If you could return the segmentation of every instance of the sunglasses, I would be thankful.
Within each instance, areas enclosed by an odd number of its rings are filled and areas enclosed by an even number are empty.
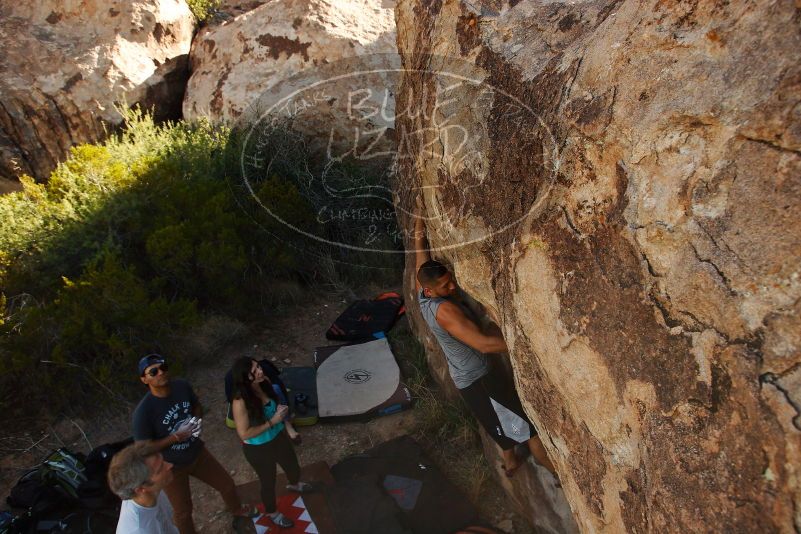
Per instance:
[[[169,369],[168,363],[163,363],[156,367],[153,367],[146,371],[145,374],[151,377],[154,377],[158,375],[160,371],[166,373]]]

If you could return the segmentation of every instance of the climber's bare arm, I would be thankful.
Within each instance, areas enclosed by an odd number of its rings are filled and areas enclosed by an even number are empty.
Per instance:
[[[482,333],[478,326],[466,316],[462,310],[454,303],[444,301],[439,306],[436,317],[438,324],[454,337],[471,347],[483,353],[498,353],[509,352],[504,339],[499,335],[490,335]]]
[[[432,258],[428,249],[428,242],[426,236],[426,229],[422,214],[422,209],[419,204],[414,217],[415,227],[413,237],[416,257],[415,280],[417,293],[422,289],[416,275],[422,265]]]

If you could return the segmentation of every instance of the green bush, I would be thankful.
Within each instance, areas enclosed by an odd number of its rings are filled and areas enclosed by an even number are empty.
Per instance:
[[[69,403],[90,402],[98,393],[121,392],[136,381],[130,371],[143,353],[170,348],[174,338],[208,314],[220,313],[244,318],[270,304],[270,285],[276,280],[290,281],[302,278],[303,264],[297,247],[290,247],[244,214],[229,185],[228,169],[235,169],[237,141],[229,131],[204,123],[155,125],[149,116],[131,110],[124,132],[99,145],[84,145],[74,148],[69,159],[55,170],[45,186],[23,177],[23,191],[0,197],[0,381],[2,410],[20,408],[20,392],[25,392],[25,401],[47,400],[46,406],[56,410]],[[258,195],[266,202],[275,202],[283,217],[306,229],[315,221],[308,204],[291,183],[273,175],[259,184]],[[183,354],[171,354],[179,365]]]
[[[202,22],[208,19],[212,15],[214,10],[219,6],[219,0],[187,0],[187,3],[191,11],[198,21]]]
[[[77,146],[43,186],[23,176],[23,190],[0,198],[0,409],[12,414],[34,401],[53,410],[96,400],[98,394],[104,397],[122,395],[138,382],[131,372],[140,356],[149,351],[166,351],[177,366],[193,355],[182,339],[212,316],[230,317],[235,322],[263,316],[279,304],[298,301],[298,287],[309,280],[334,285],[363,283],[376,276],[366,275],[361,255],[301,237],[302,231],[341,242],[361,240],[368,228],[346,221],[322,229],[315,218],[323,199],[309,186],[309,170],[301,144],[276,141],[275,165],[267,176],[251,177],[247,194],[243,194],[238,167],[243,145],[242,133],[212,126],[207,122],[156,125],[150,116],[134,109],[125,113],[125,128],[102,144]],[[341,167],[335,176],[344,184],[360,170]],[[393,257],[395,278],[401,263]]]
[[[180,299],[170,302],[164,298],[152,296],[146,283],[129,267],[123,265],[117,252],[106,247],[86,268],[78,279],[62,278],[62,284],[52,301],[40,306],[25,306],[10,320],[1,325],[4,353],[2,372],[4,378],[14,378],[13,387],[3,383],[4,388],[47,396],[50,403],[57,406],[63,402],[96,398],[98,383],[108,391],[123,392],[130,380],[133,363],[142,355],[162,345],[171,333],[188,327],[199,319],[194,302]]]

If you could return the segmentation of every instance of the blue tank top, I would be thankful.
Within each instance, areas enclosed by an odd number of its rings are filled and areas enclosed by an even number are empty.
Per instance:
[[[245,444],[254,445],[260,445],[271,441],[284,429],[284,422],[279,422],[279,423],[269,428],[257,436],[243,440]],[[274,400],[270,399],[268,403],[264,405],[263,412],[265,420],[266,421],[276,414],[277,406]]]
[[[437,309],[447,299],[441,298],[427,298],[421,290],[419,297],[420,308],[424,319],[431,329],[438,341],[447,359],[449,373],[458,389],[466,388],[474,382],[488,373],[489,367],[487,356],[450,335],[436,320]]]

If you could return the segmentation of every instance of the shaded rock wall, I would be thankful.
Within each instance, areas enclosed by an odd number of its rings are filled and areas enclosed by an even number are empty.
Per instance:
[[[423,3],[401,0],[397,9],[398,45],[406,69],[397,99],[396,125],[401,141],[399,208],[410,212],[415,194],[424,196],[430,240],[436,256],[452,264],[461,287],[481,303],[504,331],[520,396],[555,463],[578,525],[586,532],[801,532],[801,223],[801,10],[792,3],[587,1],[568,4],[539,1],[510,2],[445,0]],[[445,73],[466,70],[496,92],[462,88],[460,97],[445,93]],[[409,310],[429,350],[434,373],[448,383],[441,356],[414,306]],[[407,297],[412,301],[413,271],[407,263]],[[467,135],[449,135],[458,123]]]
[[[14,179],[23,172],[43,181],[73,145],[101,140],[105,136],[104,124],[115,125],[120,123],[120,115],[114,108],[115,103],[139,104],[156,110],[156,118],[180,118],[181,102],[188,73],[188,55],[195,21],[184,0],[159,0],[67,1],[45,0],[33,2],[17,2],[5,1],[0,4],[0,42],[4,51],[0,61],[0,178]]]

